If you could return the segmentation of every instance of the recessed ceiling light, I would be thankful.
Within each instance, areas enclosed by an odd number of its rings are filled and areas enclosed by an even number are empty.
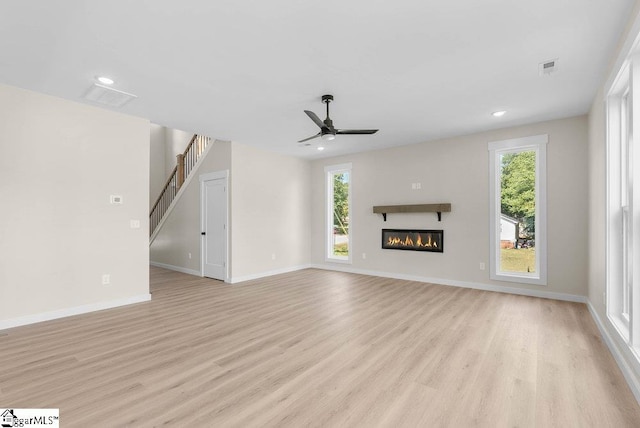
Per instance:
[[[110,85],[114,84],[114,80],[108,77],[104,76],[100,76],[96,78],[99,82],[106,85]]]
[[[321,151],[325,149],[324,148],[323,146],[319,146],[318,148],[317,146],[317,150]]]
[[[501,117],[506,114],[506,111],[496,111],[492,113],[492,116],[497,117]]]

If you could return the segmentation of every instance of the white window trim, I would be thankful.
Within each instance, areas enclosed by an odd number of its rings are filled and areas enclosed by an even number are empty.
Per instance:
[[[353,175],[352,170],[352,163],[343,163],[345,164],[330,165],[324,167],[325,175],[325,261],[333,263],[352,264],[353,244],[352,235],[353,237],[353,224],[350,220],[348,231],[349,249],[347,258],[341,258],[337,257],[332,254],[333,250],[332,234],[333,226],[333,183],[331,178],[333,174],[343,172],[349,172],[349,192],[348,196],[349,214],[350,219],[353,219],[352,212]]]
[[[633,105],[640,99],[637,95],[637,88],[634,88],[633,82],[638,70],[634,63],[638,61],[638,57],[627,60],[623,63],[607,94],[606,107],[607,138],[606,143],[606,198],[607,202],[606,219],[606,292],[605,296],[607,317],[619,335],[633,350],[640,345],[638,337],[634,340],[634,307],[633,293],[629,296],[630,302],[628,314],[623,314],[623,289],[624,251],[620,245],[620,240],[625,238],[619,236],[623,229],[624,217],[621,208],[623,198],[621,193],[622,185],[620,171],[622,167],[620,163],[623,140],[629,137],[623,135],[622,125],[625,120],[629,120],[629,134],[633,134],[637,113],[633,113]],[[633,228],[633,222],[630,222],[629,234],[631,255],[633,257],[633,248],[640,248],[640,237],[637,228]],[[632,114],[623,119],[622,100],[626,93],[630,97],[629,106]],[[636,197],[637,189],[631,191],[630,208],[634,211],[629,214],[633,217],[638,208],[633,206],[633,200],[640,200]],[[632,284],[638,273],[638,266],[633,266],[633,271],[629,278]],[[637,265],[635,257],[631,265]],[[638,171],[632,173],[637,176]],[[635,153],[636,159],[639,154]]]
[[[547,285],[547,221],[546,148],[548,141],[548,134],[492,142],[488,144],[490,158],[490,223],[489,227],[490,253],[490,279],[495,280],[540,285]],[[498,157],[502,154],[522,150],[529,150],[536,151],[536,240],[535,244],[536,252],[536,273],[529,273],[501,272],[498,268],[500,257],[500,215],[501,211],[500,196],[500,177],[499,170],[500,166]]]

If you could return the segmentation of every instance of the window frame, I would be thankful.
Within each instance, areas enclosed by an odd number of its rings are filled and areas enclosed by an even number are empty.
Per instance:
[[[632,165],[640,165],[637,161],[638,152],[633,150],[633,131],[636,114],[633,107],[634,100],[638,99],[633,87],[634,74],[639,70],[634,70],[633,61],[626,61],[621,68],[607,95],[606,104],[607,137],[606,146],[606,188],[607,196],[606,221],[607,225],[606,236],[606,282],[605,301],[607,317],[623,340],[633,349],[640,346],[640,338],[634,336],[634,324],[640,324],[639,320],[634,320],[634,302],[638,301],[633,292],[634,286],[634,278],[640,278],[636,261],[640,240],[640,230],[633,227],[633,218],[640,214],[640,206],[634,205],[634,200],[640,200],[636,195],[638,191],[633,185],[634,181],[640,181],[640,171]],[[635,336],[640,332],[635,331]]]
[[[353,244],[352,238],[353,234],[352,196],[353,190],[353,175],[351,162],[341,164],[325,166],[325,237],[325,261],[335,263],[352,264]],[[333,255],[333,214],[334,208],[333,203],[334,195],[333,176],[342,173],[349,173],[349,190],[347,199],[349,214],[348,243],[348,254],[346,257],[340,256]]]
[[[547,182],[546,175],[547,162],[546,149],[548,141],[548,134],[547,134],[490,142],[488,146],[490,162],[489,171],[490,182],[489,201],[490,208],[489,219],[490,263],[490,279],[495,280],[547,286]],[[535,188],[536,200],[535,237],[536,259],[536,272],[531,273],[509,272],[500,271],[500,228],[501,206],[501,172],[500,155],[508,153],[518,153],[524,151],[534,151],[536,155]]]

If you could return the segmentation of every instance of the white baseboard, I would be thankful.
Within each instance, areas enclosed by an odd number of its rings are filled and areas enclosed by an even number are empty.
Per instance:
[[[74,307],[16,318],[5,320],[0,320],[0,330],[37,323],[96,311],[114,308],[127,305],[149,301],[151,300],[151,294],[145,294],[111,301],[101,302]]]
[[[156,267],[159,267],[183,273],[197,276],[202,277],[202,276],[201,272],[196,270],[177,266],[162,263],[150,261],[149,264]]]
[[[225,282],[235,284],[248,281],[309,268],[322,269],[389,278],[444,285],[498,292],[544,298],[582,303],[587,303],[587,298],[584,296],[540,290],[528,289],[473,282],[427,277],[354,268],[340,264],[331,265],[323,264],[305,264],[248,275],[228,278]],[[150,265],[201,277],[201,272],[195,270],[167,264],[151,261]]]
[[[307,264],[303,265],[289,267],[280,269],[253,274],[244,276],[229,278],[226,282],[231,284],[235,284],[251,280],[258,279],[275,275],[287,273],[301,270],[306,269],[312,267],[311,265]]]
[[[596,311],[589,300],[587,304],[589,310],[606,344],[617,363],[625,378],[634,396],[640,405],[640,380],[633,369],[628,363],[628,361],[623,354],[623,350],[619,347],[613,337],[610,335],[608,330]],[[635,358],[632,355],[631,358]]]
[[[352,268],[348,266],[340,265],[313,264],[311,267],[326,270],[331,270],[352,273],[374,276],[435,284],[475,289],[489,291],[521,295],[582,303],[587,303],[587,298],[583,296],[539,290],[503,286],[473,282],[419,276]]]
[[[285,268],[248,275],[237,277],[230,277],[224,282],[231,284],[236,284],[252,280],[291,272],[309,268],[312,266],[310,265],[302,265],[298,266],[288,267]],[[150,265],[167,269],[183,273],[203,277],[200,271],[162,263],[150,261]]]

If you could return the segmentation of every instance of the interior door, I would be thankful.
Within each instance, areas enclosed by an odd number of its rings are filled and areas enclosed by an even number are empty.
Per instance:
[[[207,277],[222,280],[226,280],[226,239],[227,233],[226,229],[227,211],[227,182],[226,178],[220,178],[203,181],[203,222],[203,274]]]

